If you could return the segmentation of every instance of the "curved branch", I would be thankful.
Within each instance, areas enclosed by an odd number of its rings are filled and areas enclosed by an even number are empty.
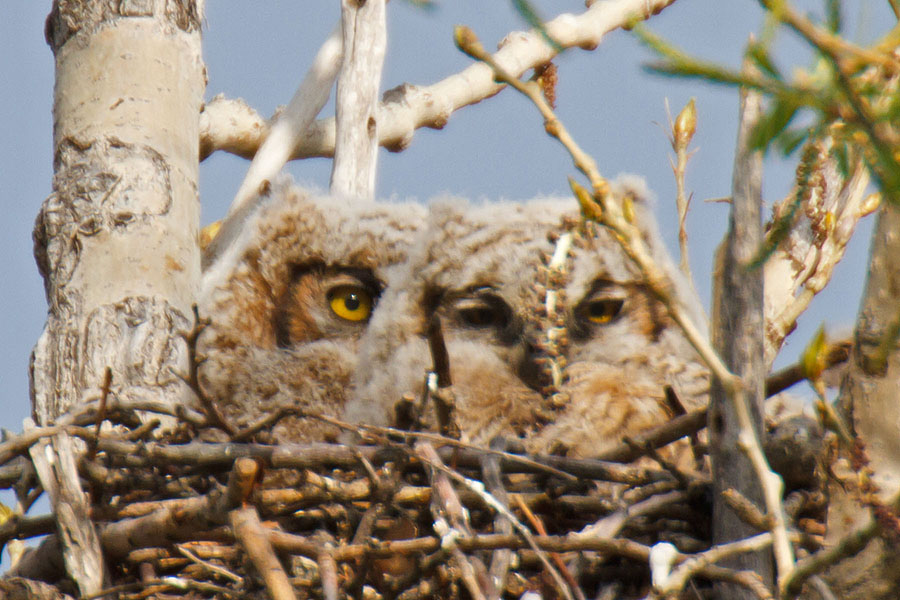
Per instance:
[[[484,64],[477,63],[432,85],[420,87],[406,83],[385,92],[378,109],[378,144],[392,151],[402,151],[411,143],[416,129],[424,127],[439,129],[446,124],[453,112],[497,94],[503,86],[495,82],[491,68]],[[561,48],[578,47],[591,50],[597,47],[608,32],[648,18],[672,4],[676,0],[613,0],[594,3],[580,15],[562,14],[546,24],[545,30]],[[231,100],[217,95],[201,112],[200,151],[201,161],[219,150],[251,159],[269,132],[267,121],[240,100]],[[514,76],[519,76],[529,69],[546,63],[558,55],[558,50],[547,43],[539,32],[512,32],[502,41],[500,50],[493,55],[495,61]],[[291,159],[333,156],[335,141],[335,119],[329,118],[315,121],[306,132]]]

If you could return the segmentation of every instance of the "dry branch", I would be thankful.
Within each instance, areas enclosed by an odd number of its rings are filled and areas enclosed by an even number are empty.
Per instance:
[[[263,527],[255,508],[251,507],[244,507],[231,512],[229,518],[234,535],[241,545],[253,563],[257,571],[263,578],[273,600],[296,600],[296,596],[287,575],[275,554],[264,527]]]
[[[341,38],[340,26],[336,26],[319,50],[310,67],[287,106],[274,118],[263,143],[256,152],[238,191],[228,211],[228,217],[241,213],[246,214],[247,201],[259,192],[261,186],[278,174],[288,160],[310,125],[328,100],[343,58],[343,44]]]
[[[754,533],[754,528],[743,522],[725,500],[724,493],[732,488],[755,502],[764,502],[773,516],[773,523],[784,529],[784,516],[780,504],[782,487],[780,479],[773,479],[763,453],[760,440],[764,433],[763,292],[763,274],[749,266],[762,242],[762,225],[761,216],[762,152],[751,148],[750,137],[762,111],[762,99],[758,93],[745,91],[741,93],[740,120],[734,164],[729,230],[717,257],[712,323],[714,344],[728,366],[741,380],[740,385],[732,387],[714,377],[711,388],[709,427],[714,490],[713,519],[713,538],[716,543],[734,542]],[[736,555],[727,566],[757,572],[767,584],[773,580],[770,559],[765,553]],[[786,552],[788,558],[779,557],[779,573],[785,575],[791,566],[792,557],[790,545],[775,552]],[[722,592],[748,597],[743,591],[728,588]],[[756,487],[754,479],[763,484]]]
[[[491,70],[482,65],[475,64],[430,86],[421,87],[405,84],[386,92],[376,112],[378,125],[378,144],[392,151],[400,151],[410,146],[416,129],[423,127],[441,129],[456,110],[481,101],[499,92],[503,87],[495,81]],[[591,49],[597,47],[607,33],[659,13],[675,0],[614,0],[594,3],[583,14],[562,14],[546,24],[546,30],[561,48],[577,47]],[[201,160],[219,149],[250,159],[268,134],[267,122],[242,101],[215,97],[205,108],[201,116]],[[529,69],[549,62],[559,52],[544,40],[539,32],[512,32],[505,39],[500,50],[495,55],[496,61],[518,77]],[[313,123],[300,142],[291,158],[324,157],[333,156],[335,145],[335,119],[324,119]]]
[[[355,0],[341,0],[341,24],[344,53],[336,93],[336,131],[334,157],[329,190],[334,194],[356,198],[370,199],[374,197],[380,115],[378,113],[378,96],[386,44],[386,31],[385,0],[368,0],[362,3]]]
[[[103,587],[107,575],[99,537],[94,524],[91,520],[89,499],[83,489],[78,474],[75,457],[77,452],[74,440],[62,431],[48,440],[41,440],[31,448],[31,457],[42,484],[49,496],[54,513],[67,573],[77,582],[82,595],[94,594]]]

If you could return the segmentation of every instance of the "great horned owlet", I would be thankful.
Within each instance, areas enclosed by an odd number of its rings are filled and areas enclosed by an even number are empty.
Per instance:
[[[565,451],[580,458],[594,456],[631,435],[665,422],[682,410],[695,408],[707,402],[708,373],[662,303],[648,290],[639,273],[608,230],[594,223],[582,223],[576,201],[569,199],[471,206],[451,199],[431,206],[429,221],[404,268],[397,271],[369,325],[361,350],[355,397],[348,406],[348,419],[372,423],[390,423],[394,404],[405,394],[420,395],[426,371],[433,366],[426,333],[435,315],[440,321],[448,353],[458,424],[465,439],[483,445],[498,435],[521,437],[531,452]],[[652,253],[676,282],[675,292],[702,329],[705,317],[698,299],[670,262],[645,201],[644,185],[634,177],[615,183],[612,193],[630,196],[637,208],[636,220]]]
[[[208,358],[201,368],[201,380],[205,390],[235,425],[246,425],[282,407],[293,406],[331,416],[340,416],[351,386],[361,336],[384,288],[388,272],[406,259],[409,243],[424,220],[425,210],[420,205],[380,203],[313,195],[286,184],[275,185],[244,225],[241,235],[204,271],[200,311],[213,322],[200,338],[199,352]],[[280,422],[273,432],[276,440],[297,442],[328,439],[334,432],[317,420],[288,418]]]

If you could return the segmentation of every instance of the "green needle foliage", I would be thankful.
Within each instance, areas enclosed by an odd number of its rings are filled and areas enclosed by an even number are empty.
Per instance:
[[[824,0],[825,23],[819,24],[796,12],[786,0],[760,0],[768,12],[765,27],[759,41],[751,40],[746,49],[745,58],[750,67],[739,71],[691,56],[640,25],[634,28],[635,33],[661,60],[646,66],[651,72],[672,76],[696,78],[709,82],[757,90],[768,97],[767,109],[757,124],[751,139],[754,148],[766,151],[774,148],[786,156],[791,155],[808,142],[830,136],[834,141],[832,152],[845,175],[849,166],[848,156],[858,153],[864,160],[886,199],[900,203],[900,136],[894,124],[900,119],[900,96],[897,92],[900,78],[900,59],[894,52],[900,44],[900,27],[896,26],[881,40],[869,47],[858,46],[840,37],[841,23],[841,1]],[[771,55],[771,42],[779,29],[790,29],[812,47],[815,53],[813,64],[805,69],[795,69],[791,78],[785,76]]]

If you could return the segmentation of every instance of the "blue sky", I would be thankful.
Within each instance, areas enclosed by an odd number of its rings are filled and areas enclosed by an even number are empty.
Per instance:
[[[692,268],[708,307],[712,254],[725,228],[727,207],[702,200],[729,195],[738,97],[734,89],[649,75],[640,66],[652,57],[630,33],[612,32],[596,51],[570,50],[559,58],[558,113],[607,176],[626,171],[643,175],[658,197],[657,214],[671,249],[676,248],[674,183],[669,164],[670,149],[662,125],[666,123],[665,100],[676,113],[690,97],[696,97],[699,122],[686,184],[695,197],[688,221]],[[29,353],[43,326],[47,310],[42,284],[32,256],[31,228],[41,203],[51,190],[52,162],[51,133],[53,58],[43,39],[43,23],[50,1],[8,0],[0,20],[0,116],[0,184],[4,214],[0,226],[0,426],[16,431],[29,413],[27,366]],[[447,192],[468,197],[521,199],[543,194],[567,194],[566,176],[576,174],[565,152],[544,133],[540,117],[527,100],[508,89],[496,97],[455,113],[442,131],[418,130],[411,146],[399,155],[383,151],[379,157],[378,196],[426,199]],[[207,0],[204,53],[209,75],[207,99],[219,93],[245,99],[266,117],[291,97],[313,54],[337,21],[339,2]],[[457,22],[470,25],[489,49],[508,32],[526,27],[507,1],[441,0],[434,10],[421,10],[402,0],[395,0],[388,5],[389,44],[382,86],[385,90],[405,82],[426,86],[462,69],[471,61],[453,48],[452,29]],[[762,14],[755,0],[680,0],[648,23],[651,28],[692,53],[737,67],[747,36],[761,27]],[[819,297],[789,342],[783,362],[795,356],[821,321],[846,332],[853,323],[865,270],[870,221],[862,226],[828,290]],[[249,163],[220,152],[201,165],[201,198],[204,224],[222,216]],[[845,2],[852,40],[871,40],[894,23],[885,1]],[[794,166],[773,158],[767,162],[764,190],[768,204],[786,194]],[[301,184],[327,188],[330,164],[325,158],[293,163],[288,169]],[[785,31],[779,40],[781,66],[808,63],[809,53]],[[582,1],[536,2],[544,17],[584,10]],[[796,2],[818,10],[820,2]]]

